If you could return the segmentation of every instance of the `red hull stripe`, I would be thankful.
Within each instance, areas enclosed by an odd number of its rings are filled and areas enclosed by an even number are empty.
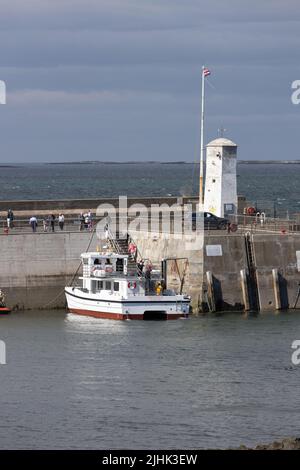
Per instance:
[[[0,314],[6,314],[11,312],[11,309],[7,307],[1,307],[0,310]]]
[[[130,319],[133,320],[143,320],[143,314],[129,314],[111,313],[94,311],[79,309],[70,308],[69,310],[71,313],[99,318],[107,319],[122,320]],[[167,320],[177,319],[185,317],[188,317],[188,315],[180,314],[167,314],[166,319],[167,317]]]

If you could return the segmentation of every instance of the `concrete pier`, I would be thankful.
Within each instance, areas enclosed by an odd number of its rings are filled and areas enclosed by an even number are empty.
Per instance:
[[[145,233],[141,231],[130,231],[131,236],[138,248],[139,256],[150,259],[155,266],[159,268],[163,259],[167,261],[167,285],[192,295],[193,312],[219,310],[281,310],[294,306],[300,280],[300,233],[290,233],[279,226],[280,231],[257,231],[249,234],[241,230],[235,233],[228,233],[223,230],[205,231],[198,233],[195,244],[195,236],[160,233]],[[63,289],[70,282],[80,263],[80,254],[87,250],[95,250],[105,244],[104,235],[102,240],[98,239],[95,233],[78,230],[78,226],[70,225],[66,230],[53,233],[42,233],[40,227],[38,233],[30,233],[27,221],[26,229],[14,230],[0,234],[0,286],[7,294],[7,303],[14,309],[51,308],[65,307]],[[153,202],[149,197],[148,203]]]

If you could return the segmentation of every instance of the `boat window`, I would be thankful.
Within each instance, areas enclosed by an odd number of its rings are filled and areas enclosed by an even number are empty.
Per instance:
[[[105,289],[107,290],[111,290],[111,281],[106,281]]]
[[[122,258],[118,258],[116,262],[116,271],[119,272],[123,272],[123,260]]]
[[[88,263],[88,258],[83,258],[82,261],[84,265],[87,265]]]
[[[119,282],[114,282],[113,289],[114,287],[114,291],[119,291]]]
[[[97,281],[97,289],[99,290],[103,289],[103,281]]]
[[[94,261],[94,265],[99,265],[99,260],[97,257]]]

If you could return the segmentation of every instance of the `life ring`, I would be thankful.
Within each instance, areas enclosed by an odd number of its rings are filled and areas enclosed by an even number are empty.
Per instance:
[[[110,273],[114,272],[113,271],[113,267],[109,265],[105,266],[105,272]]]
[[[128,282],[128,288],[131,289],[136,289],[137,285],[137,283],[135,282]]]
[[[249,215],[254,215],[256,213],[256,209],[253,207],[247,207],[246,209],[246,213]]]
[[[238,228],[237,224],[231,223],[230,226],[230,231],[232,232],[236,232]]]

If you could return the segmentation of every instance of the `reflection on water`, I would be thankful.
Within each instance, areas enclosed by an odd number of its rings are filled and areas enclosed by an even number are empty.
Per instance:
[[[247,316],[238,314],[200,317],[182,321],[163,322],[115,321],[68,315],[63,311],[16,313],[0,319],[0,338],[7,344],[7,366],[0,366],[0,448],[175,448],[228,447],[270,441],[283,436],[299,434],[300,410],[298,395],[300,368],[291,364],[292,341],[300,338],[300,312]]]

